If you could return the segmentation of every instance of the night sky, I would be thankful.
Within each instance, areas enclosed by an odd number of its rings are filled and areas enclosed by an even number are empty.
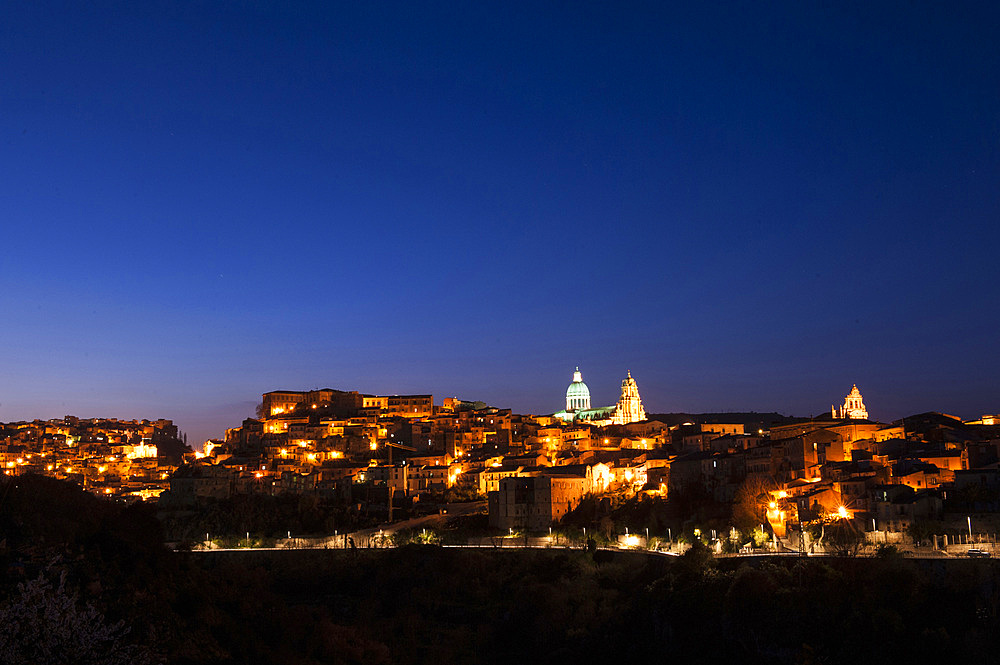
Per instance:
[[[1000,411],[1000,262],[1000,4],[993,2],[561,3],[183,3],[8,2],[0,4],[0,312],[0,421],[58,417],[172,418],[196,445],[243,420],[266,390],[328,387],[380,394],[427,393],[473,399],[531,414],[557,411],[578,364],[598,406],[614,404],[627,369],[633,371],[648,412],[750,410],[810,415],[829,411],[857,382],[873,418],[885,421],[931,409],[970,418]]]

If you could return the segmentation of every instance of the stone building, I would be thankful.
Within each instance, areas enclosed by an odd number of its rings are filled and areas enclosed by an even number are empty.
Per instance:
[[[868,413],[864,405],[861,393],[855,384],[845,399],[843,406],[838,411],[835,406],[831,408],[831,416],[835,418],[846,419],[868,419]]]
[[[621,395],[612,416],[612,424],[619,425],[623,425],[635,422],[646,420],[646,416],[635,380],[631,376],[629,371],[627,377],[622,383],[621,391]]]

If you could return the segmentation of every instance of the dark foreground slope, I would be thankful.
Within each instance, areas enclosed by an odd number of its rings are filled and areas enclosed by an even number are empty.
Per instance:
[[[932,662],[931,658],[983,660],[998,648],[998,568],[991,562],[955,561],[921,562],[890,557],[878,559],[789,559],[715,562],[699,555],[671,560],[637,553],[598,553],[598,563],[587,552],[471,550],[412,547],[398,550],[276,553],[249,557],[240,554],[200,555],[203,568],[213,572],[246,565],[289,605],[320,611],[336,625],[352,627],[369,641],[384,644],[392,663],[602,662],[651,661],[774,663],[869,663]]]
[[[164,550],[154,513],[141,505],[128,508],[107,504],[56,480],[23,478],[0,487],[0,662],[59,662],[38,656],[41,646],[59,654],[83,640],[92,646],[62,663],[327,663],[676,662],[811,663],[991,662],[1000,645],[998,566],[992,561],[915,561],[889,556],[877,559],[713,560],[700,549],[678,560],[638,553],[444,549],[432,546],[354,552],[341,550],[210,553],[175,553]],[[31,612],[44,605],[64,612],[52,626],[38,630],[49,618]],[[40,577],[53,583],[24,603],[26,586]]]

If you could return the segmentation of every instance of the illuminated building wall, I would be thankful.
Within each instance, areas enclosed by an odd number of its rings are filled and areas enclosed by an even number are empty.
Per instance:
[[[152,445],[140,444],[141,445],[129,446],[124,447],[131,450],[126,450],[126,456],[131,459],[142,458],[153,458],[157,457],[157,447]]]
[[[361,405],[366,409],[374,409],[383,410],[388,407],[388,397],[384,396],[366,395],[362,395],[363,404]]]
[[[449,485],[454,484],[454,478],[449,475],[449,466],[422,465],[420,466],[409,466],[407,481],[407,493],[411,495],[429,491],[444,491]]]
[[[320,405],[342,412],[352,412],[362,407],[363,401],[362,396],[355,391],[342,391],[330,389],[321,389],[310,391],[274,391],[262,394],[262,407],[265,417],[286,414],[293,410],[300,404]]]
[[[425,417],[433,415],[433,399],[432,395],[400,395],[396,396],[389,396],[385,399],[387,403],[385,415],[391,416],[395,415],[411,417]]]
[[[375,415],[390,416],[419,417],[430,417],[434,411],[432,395],[398,395],[388,396],[362,395],[362,408],[377,411]]]
[[[587,478],[582,476],[517,476],[500,479],[498,490],[488,493],[489,524],[495,528],[539,531],[546,528],[577,506],[585,494]]]
[[[286,413],[294,409],[297,405],[305,400],[305,393],[301,392],[283,391],[273,391],[262,395],[262,399],[263,411],[265,416],[271,416]]]
[[[700,428],[702,432],[709,432],[721,436],[729,434],[745,434],[745,425],[741,423],[731,424],[714,423],[712,424],[701,424]]]

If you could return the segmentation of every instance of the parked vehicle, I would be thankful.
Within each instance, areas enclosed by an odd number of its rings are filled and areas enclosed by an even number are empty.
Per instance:
[[[991,556],[990,552],[980,549],[974,548],[968,550],[966,554],[971,558],[990,558]]]

